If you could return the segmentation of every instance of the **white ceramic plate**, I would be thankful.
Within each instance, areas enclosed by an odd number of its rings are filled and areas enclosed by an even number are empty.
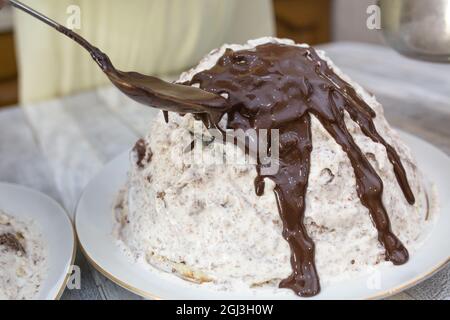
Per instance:
[[[162,272],[152,267],[132,262],[117,246],[112,235],[113,225],[112,207],[119,190],[125,183],[129,166],[129,153],[125,153],[107,165],[101,173],[88,185],[78,205],[76,217],[76,227],[80,243],[84,252],[92,264],[102,273],[116,283],[135,293],[148,298],[175,299],[300,299],[289,290],[259,289],[242,289],[231,292],[222,291],[184,281],[174,275]],[[405,133],[401,133],[402,138],[411,147],[420,167],[429,180],[433,181],[438,189],[440,201],[440,213],[431,233],[421,249],[411,257],[407,264],[400,266],[386,266],[375,273],[371,271],[360,277],[323,287],[321,293],[314,299],[360,299],[385,297],[399,292],[425,279],[441,268],[449,261],[450,253],[449,241],[450,219],[450,159],[441,151],[422,140]]]
[[[26,220],[33,219],[47,246],[47,252],[48,256],[47,261],[47,273],[36,299],[43,300],[52,300],[59,299],[63,292],[68,278],[68,274],[74,260],[75,254],[75,236],[71,221],[63,208],[52,199],[45,195],[38,192],[21,186],[3,183],[0,183],[0,208],[8,214],[22,220]]]

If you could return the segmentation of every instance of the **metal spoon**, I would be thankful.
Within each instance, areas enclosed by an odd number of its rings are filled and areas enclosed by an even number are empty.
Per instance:
[[[171,111],[181,113],[206,113],[211,116],[218,117],[227,109],[228,105],[227,100],[220,96],[194,87],[170,83],[155,77],[145,75],[134,72],[125,72],[115,69],[108,56],[91,44],[85,39],[76,33],[24,4],[16,0],[7,0],[12,6],[25,12],[52,27],[76,42],[89,52],[91,56],[114,85],[129,97],[143,104],[166,111]]]

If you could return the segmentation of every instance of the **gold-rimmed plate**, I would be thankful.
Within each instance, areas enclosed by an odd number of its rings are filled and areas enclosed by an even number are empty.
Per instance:
[[[0,208],[8,214],[22,221],[33,221],[37,230],[42,236],[44,244],[46,248],[46,267],[45,274],[38,293],[34,299],[43,300],[55,300],[59,299],[64,291],[75,256],[76,249],[75,234],[72,224],[65,210],[55,201],[49,197],[41,193],[22,186],[5,183],[0,183]]]
[[[82,250],[94,267],[110,279],[128,290],[147,298],[174,299],[302,299],[285,289],[261,288],[256,289],[244,288],[234,291],[219,290],[210,285],[190,283],[175,276],[161,271],[146,264],[132,261],[117,244],[117,240],[113,237],[113,206],[119,191],[125,184],[129,167],[129,153],[124,153],[106,166],[101,173],[94,178],[85,190],[78,205],[76,217],[76,227]],[[352,279],[323,286],[321,293],[312,299],[354,299],[383,298],[400,292],[422,281],[444,266],[449,261],[450,253],[449,241],[450,215],[450,159],[441,151],[419,138],[400,132],[401,138],[411,147],[421,169],[428,179],[434,183],[440,196],[440,211],[430,233],[422,247],[412,256],[407,264],[400,266],[384,265]]]

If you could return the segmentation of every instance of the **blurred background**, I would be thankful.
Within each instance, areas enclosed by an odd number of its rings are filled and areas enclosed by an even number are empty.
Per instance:
[[[131,70],[163,76],[175,75],[193,65],[210,50],[227,42],[241,43],[251,38],[269,35],[289,38],[314,45],[337,41],[356,41],[374,43],[383,43],[378,31],[366,28],[367,8],[374,0],[195,0],[35,0],[23,0],[27,4],[62,23],[71,18],[77,24],[77,7],[80,8],[78,32],[111,56],[112,60],[120,69]],[[31,103],[71,94],[107,84],[107,80],[90,59],[81,49],[45,25],[7,7],[0,12],[0,107],[19,103]]]

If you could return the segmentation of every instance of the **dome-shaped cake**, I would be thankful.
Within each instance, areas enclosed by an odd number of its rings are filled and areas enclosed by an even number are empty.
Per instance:
[[[216,126],[223,131],[239,128],[278,128],[280,135],[280,168],[277,174],[261,175],[259,163],[239,161],[223,164],[224,153],[245,160],[245,152],[231,144],[213,140],[205,127],[190,114],[182,116],[170,112],[167,124],[162,114],[157,119],[146,137],[138,141],[132,153],[129,180],[116,208],[117,236],[133,256],[192,281],[221,283],[224,287],[243,282],[250,287],[266,286],[287,287],[304,296],[316,295],[324,284],[357,275],[371,267],[387,263],[403,264],[420,244],[430,213],[425,187],[415,162],[408,148],[385,120],[382,107],[374,97],[340,71],[322,52],[305,45],[296,45],[291,41],[272,38],[261,38],[242,45],[226,45],[210,53],[193,69],[181,75],[179,83],[199,86],[208,91],[221,94],[230,101],[232,108]],[[202,161],[192,161],[192,154],[198,145],[202,146]],[[207,125],[214,127],[209,120],[198,116]]]

